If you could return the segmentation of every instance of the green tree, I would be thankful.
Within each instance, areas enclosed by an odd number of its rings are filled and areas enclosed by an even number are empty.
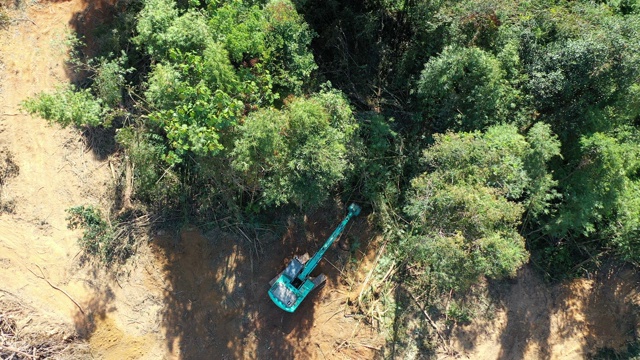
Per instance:
[[[308,48],[313,34],[289,1],[273,0],[262,6],[246,4],[242,2],[213,3],[205,10],[179,9],[173,0],[148,0],[138,17],[138,34],[134,40],[155,62],[149,75],[146,96],[150,109],[148,129],[161,129],[162,135],[166,136],[168,152],[163,158],[170,164],[182,163],[190,155],[201,157],[215,155],[232,146],[236,131],[235,127],[248,112],[274,105],[274,101],[294,93],[299,94],[315,67],[313,57]]]
[[[562,161],[553,162],[552,166],[556,171],[561,199],[556,202],[556,211],[539,217],[526,231],[537,234],[531,241],[532,248],[541,250],[538,261],[552,277],[559,278],[575,274],[579,264],[591,269],[603,253],[614,250],[627,259],[636,258],[633,247],[637,224],[632,218],[635,214],[631,205],[637,201],[636,185],[635,138],[640,110],[638,103],[639,45],[636,40],[640,33],[640,28],[637,15],[621,16],[614,7],[603,4],[575,3],[556,7],[551,18],[535,17],[514,27],[514,31],[520,32],[520,56],[527,79],[525,89],[531,96],[538,118],[550,124],[562,141]]]
[[[638,145],[640,135],[636,129],[628,129],[617,132],[616,136],[600,133],[582,137],[581,141],[582,157],[574,160],[573,172],[564,183],[563,195],[564,201],[557,215],[549,225],[549,233],[558,238],[576,237],[580,236],[602,238],[601,246],[616,246],[624,258],[640,262],[640,252],[636,249],[640,210],[636,206],[640,200],[639,196],[640,182],[640,149]]]
[[[146,95],[154,110],[149,116],[151,121],[164,130],[171,150],[167,157],[169,163],[180,162],[189,152],[200,156],[213,155],[225,148],[220,139],[220,134],[236,124],[244,111],[244,106],[237,94],[240,86],[233,68],[228,59],[226,51],[216,43],[211,43],[201,55],[189,53],[173,52],[172,58],[176,60],[175,64],[158,64],[150,74],[149,87]]]
[[[167,57],[170,49],[178,47],[182,45],[168,38],[168,31],[174,24],[179,15],[175,1],[171,0],[145,0],[143,9],[139,12],[136,27],[138,35],[132,39],[134,43],[141,47],[144,51],[155,59],[160,60]]]
[[[540,39],[530,36],[531,27],[524,31],[521,56],[529,79],[527,89],[532,95],[537,112],[542,120],[549,123],[565,144],[565,155],[569,155],[566,151],[579,150],[580,135],[607,131],[623,125],[636,116],[637,112],[630,113],[627,105],[633,97],[632,88],[636,81],[640,67],[640,46],[636,40],[640,34],[640,26],[637,19],[614,16],[597,5],[576,5],[558,14],[564,14],[552,23],[544,22],[528,25],[548,35],[540,35]]]
[[[266,35],[266,40],[271,50],[270,59],[265,66],[273,78],[274,84],[279,92],[292,93],[298,95],[302,93],[304,83],[309,80],[312,72],[317,69],[313,54],[309,51],[309,47],[315,34],[304,21],[302,16],[298,14],[293,4],[288,0],[270,0],[264,8],[269,22],[269,30]]]
[[[335,91],[324,91],[308,99],[297,98],[287,104],[283,110],[267,109],[250,114],[239,127],[240,136],[236,142],[232,155],[234,168],[242,172],[246,190],[251,196],[251,202],[259,203],[265,206],[293,203],[301,207],[312,207],[317,205],[328,197],[330,190],[344,178],[351,165],[349,159],[349,145],[353,140],[356,124],[350,108],[343,95]]]
[[[417,264],[425,269],[425,275],[443,289],[465,289],[482,275],[495,278],[514,275],[516,270],[527,261],[529,255],[525,248],[525,240],[519,233],[518,228],[528,204],[532,211],[541,211],[550,205],[536,202],[537,207],[531,206],[534,199],[546,198],[552,191],[553,182],[543,172],[544,167],[531,173],[533,164],[543,165],[559,151],[559,143],[544,124],[537,124],[531,129],[529,137],[521,136],[513,125],[492,126],[484,133],[448,133],[435,136],[435,144],[424,151],[424,159],[430,170],[413,179],[405,211],[411,219],[411,234],[400,242],[401,251],[411,264]],[[540,140],[546,145],[545,149],[540,148]]]
[[[233,63],[251,71],[243,71],[243,76],[254,81],[253,77],[260,79],[266,77],[266,84],[275,86],[275,91],[284,95],[292,94],[300,95],[304,84],[317,67],[309,47],[314,34],[289,0],[270,0],[263,7],[245,5],[240,2],[230,2],[216,9],[212,12],[210,24],[218,40],[224,43]]]
[[[426,119],[435,131],[455,130],[466,131],[485,129],[489,126],[507,121],[518,105],[516,98],[516,92],[510,85],[505,78],[506,73],[502,68],[499,60],[493,55],[478,48],[447,47],[439,56],[431,58],[425,65],[417,85],[417,90]]]

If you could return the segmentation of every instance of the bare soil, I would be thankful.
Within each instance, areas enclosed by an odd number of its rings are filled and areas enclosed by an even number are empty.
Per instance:
[[[312,294],[295,314],[284,313],[274,306],[266,294],[269,280],[276,275],[293,255],[316,251],[343,216],[341,210],[322,211],[292,220],[280,231],[247,234],[233,228],[203,234],[196,229],[186,229],[174,234],[158,232],[150,240],[141,243],[135,256],[115,272],[94,264],[82,262],[77,242],[80,232],[67,229],[65,209],[78,205],[94,205],[108,209],[115,159],[77,130],[63,129],[22,113],[18,103],[39,91],[49,91],[74,76],[64,63],[68,56],[65,40],[71,29],[84,34],[90,43],[92,27],[104,20],[113,11],[108,2],[71,0],[37,2],[13,14],[18,21],[0,34],[0,148],[12,153],[20,172],[3,183],[0,201],[12,201],[12,211],[0,212],[0,294],[11,294],[11,300],[29,310],[42,326],[57,329],[56,334],[74,332],[88,347],[93,359],[293,359],[363,359],[379,357],[386,337],[357,319],[347,304],[371,267],[379,241],[364,215],[351,222],[346,235],[351,241],[332,248],[320,267],[329,278],[325,286]],[[604,273],[591,280],[578,280],[556,287],[545,286],[531,270],[526,267],[512,284],[496,285],[496,308],[490,320],[479,320],[452,330],[450,347],[457,351],[457,356],[474,359],[583,358],[602,346],[621,350],[634,337],[637,326],[634,309],[639,302],[636,286],[638,279],[634,271]],[[349,244],[361,244],[354,250]]]
[[[450,336],[451,344],[463,357],[471,359],[578,359],[591,358],[606,348],[617,353],[625,353],[629,344],[635,341],[640,301],[637,285],[640,281],[640,276],[630,267],[605,267],[590,279],[579,279],[553,286],[545,285],[531,266],[524,267],[512,282],[489,285],[497,306],[487,308],[491,313],[484,313],[468,325],[456,327]]]

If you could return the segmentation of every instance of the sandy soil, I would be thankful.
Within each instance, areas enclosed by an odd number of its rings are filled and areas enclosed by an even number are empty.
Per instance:
[[[18,176],[10,180],[3,190],[3,201],[13,200],[16,206],[13,214],[0,214],[0,283],[4,289],[10,289],[19,293],[24,300],[56,317],[71,318],[78,309],[66,297],[30,272],[40,273],[35,265],[39,265],[52,283],[64,285],[70,295],[81,298],[87,287],[83,279],[77,277],[73,267],[73,260],[79,250],[76,245],[77,234],[66,229],[65,209],[78,204],[97,204],[109,179],[105,162],[97,159],[83,146],[82,139],[75,131],[47,125],[43,120],[20,114],[19,103],[28,96],[40,91],[52,89],[55,85],[67,79],[64,61],[66,55],[62,44],[70,14],[81,9],[81,3],[48,3],[30,7],[24,16],[32,21],[21,21],[0,34],[0,60],[2,64],[0,102],[0,147],[5,147],[13,154],[20,169]]]
[[[20,113],[20,100],[69,80],[64,41],[67,33],[73,28],[90,35],[89,27],[108,16],[110,9],[105,3],[73,0],[36,3],[19,14],[21,21],[0,33],[0,145],[13,153],[21,172],[4,187],[0,201],[15,201],[14,213],[0,213],[0,289],[54,323],[67,324],[88,342],[93,357],[100,359],[293,359],[373,359],[384,344],[384,337],[352,316],[346,300],[354,291],[343,274],[348,271],[351,280],[365,277],[374,254],[376,239],[363,215],[349,226],[348,235],[362,244],[354,262],[350,253],[335,246],[320,267],[329,276],[326,286],[315,292],[294,315],[276,309],[266,295],[268,281],[295,255],[318,248],[343,216],[342,211],[318,212],[289,223],[283,236],[243,234],[231,230],[203,234],[193,229],[176,234],[158,233],[153,240],[140,246],[136,255],[115,274],[98,266],[81,263],[77,241],[80,232],[67,230],[65,209],[76,205],[91,204],[108,208],[106,199],[112,182],[109,154],[92,149],[78,131],[59,127]],[[545,287],[531,271],[525,268],[516,281],[497,290],[500,304],[492,320],[481,320],[453,330],[451,344],[461,356],[474,359],[581,358],[598,346],[621,347],[630,339],[637,325],[632,309],[638,301],[634,286],[637,280],[632,272],[605,274],[595,280],[580,280],[553,288]],[[42,277],[69,294],[52,288]]]
[[[552,287],[545,285],[533,270],[527,265],[513,282],[491,285],[494,298],[499,305],[482,319],[475,320],[471,324],[455,328],[451,336],[451,346],[459,352],[459,357],[471,359],[580,359],[589,358],[605,347],[622,353],[633,340],[639,324],[637,315],[640,304],[640,294],[637,287],[640,277],[634,270],[627,268],[606,268],[590,279],[579,279]],[[489,314],[490,320],[485,319]]]

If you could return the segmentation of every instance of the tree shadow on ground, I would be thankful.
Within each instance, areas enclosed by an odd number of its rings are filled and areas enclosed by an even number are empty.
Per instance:
[[[552,301],[541,278],[531,269],[527,267],[520,270],[516,278],[511,281],[490,282],[491,293],[498,295],[498,302],[506,310],[507,322],[500,337],[501,346],[498,359],[524,359],[528,347],[536,347],[538,359],[550,359],[549,341],[551,322],[551,315],[549,309]],[[504,289],[508,291],[503,294]]]
[[[272,233],[257,234],[254,238],[220,230],[211,231],[203,235],[197,230],[182,231],[177,237],[164,236],[156,238],[151,245],[158,261],[163,263],[163,276],[167,281],[164,293],[163,327],[168,350],[184,359],[198,359],[210,357],[213,353],[219,359],[247,358],[252,359],[276,359],[309,358],[316,349],[310,346],[309,332],[315,324],[316,308],[323,299],[323,288],[314,290],[294,313],[288,313],[275,306],[267,295],[269,281],[279,273],[294,256],[309,252],[311,256],[324,242],[342,218],[342,214],[318,212],[308,217],[289,218],[283,235],[278,236]],[[328,263],[339,264],[339,254],[331,249],[319,266],[330,282],[338,281],[339,271]]]
[[[97,329],[98,322],[105,319],[109,313],[115,310],[113,303],[115,299],[115,295],[111,288],[104,280],[105,276],[104,272],[105,270],[100,263],[83,261],[78,266],[87,268],[89,272],[88,280],[86,280],[86,284],[91,290],[94,295],[89,301],[81,304],[82,310],[77,312],[74,317],[74,326],[79,337],[86,340],[90,339]]]
[[[497,280],[489,280],[486,285],[487,289],[486,300],[491,304],[487,308],[489,312],[476,314],[476,319],[469,324],[453,328],[451,332],[452,339],[463,353],[472,353],[481,346],[483,341],[496,341],[496,346],[491,348],[491,355],[500,360],[512,359],[517,360],[524,359],[531,355],[532,348],[537,359],[551,359],[551,355],[549,342],[551,334],[551,310],[554,300],[540,276],[530,266],[524,266],[513,279]]]
[[[129,5],[136,2],[132,0],[82,0],[82,11],[74,13],[69,23],[71,28],[81,43],[69,50],[80,61],[85,63],[90,59],[101,56],[111,57],[118,56],[125,46],[125,39],[135,15],[126,11]],[[94,156],[100,160],[104,160],[117,151],[118,147],[115,138],[116,132],[115,127],[96,126],[83,129],[82,134],[86,147],[91,150]],[[79,66],[71,61],[67,61],[65,68],[65,73],[72,83],[80,88],[88,88],[92,82],[93,71],[88,70],[85,66]],[[124,120],[117,117],[111,121],[116,124]],[[126,99],[122,99],[122,106],[128,106]],[[52,2],[56,0],[46,0]]]
[[[424,304],[417,304],[411,295],[410,290],[406,288],[401,279],[393,291],[394,304],[391,329],[391,338],[387,344],[388,353],[386,358],[395,359],[410,358],[427,359],[432,357],[435,353],[433,346],[438,340],[433,332],[431,327],[424,315],[421,308]]]
[[[627,350],[627,345],[636,341],[635,335],[639,302],[638,292],[635,285],[640,278],[629,266],[619,266],[605,265],[589,279],[576,279],[553,285],[544,283],[541,276],[529,266],[524,267],[513,280],[490,281],[488,285],[490,298],[496,318],[489,318],[482,314],[469,325],[457,327],[451,334],[453,340],[462,352],[471,354],[483,347],[486,352],[486,344],[495,342],[495,346],[490,349],[491,353],[482,356],[494,356],[498,359],[524,359],[534,357],[538,359],[548,359],[560,357],[593,357],[602,349],[611,349],[611,353],[622,353]]]
[[[99,160],[106,160],[108,157],[116,152],[118,147],[117,143],[115,139],[116,131],[114,128],[105,128],[100,126],[85,129],[82,134],[86,148],[91,150],[95,158]]]
[[[607,349],[613,356],[609,358],[632,358],[631,354],[626,354],[629,350],[637,347],[638,339],[637,329],[639,324],[640,304],[640,293],[637,286],[640,281],[640,277],[636,268],[628,264],[610,263],[604,265],[593,275],[593,284],[586,280],[581,280],[577,285],[584,289],[583,301],[584,327],[585,340],[582,347],[582,353],[590,357],[599,358],[598,354]],[[579,288],[576,292],[580,292]]]

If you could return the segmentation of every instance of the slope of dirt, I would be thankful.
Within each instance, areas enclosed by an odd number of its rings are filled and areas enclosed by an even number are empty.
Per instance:
[[[70,318],[78,309],[64,294],[51,288],[47,283],[33,275],[29,270],[41,275],[35,264],[42,268],[45,276],[54,284],[63,284],[71,296],[81,298],[87,289],[82,280],[75,277],[70,265],[79,250],[76,245],[77,234],[66,229],[65,209],[78,204],[97,204],[109,179],[105,162],[98,161],[86,149],[76,131],[47,125],[43,120],[20,114],[19,103],[27,97],[42,90],[49,90],[62,81],[67,81],[64,60],[66,56],[63,43],[70,14],[81,9],[77,2],[39,4],[31,7],[22,16],[32,20],[20,22],[1,33],[0,40],[0,58],[4,69],[0,75],[1,90],[0,95],[0,145],[12,153],[20,169],[18,176],[10,180],[3,190],[3,199],[14,201],[15,207],[13,214],[0,213],[0,261],[2,268],[0,279],[3,288],[14,290],[33,306],[56,317]]]
[[[115,280],[98,267],[80,265],[77,241],[80,232],[68,230],[65,210],[72,206],[86,204],[100,205],[113,179],[108,162],[93,149],[88,148],[85,139],[78,131],[47,124],[44,120],[25,115],[20,111],[19,103],[27,97],[41,91],[50,91],[61,83],[69,81],[65,60],[67,56],[65,40],[71,30],[69,23],[86,8],[84,2],[75,1],[35,3],[22,11],[15,11],[12,15],[22,20],[0,33],[0,147],[5,148],[14,155],[14,160],[19,167],[19,174],[8,181],[2,192],[2,201],[11,201],[15,206],[12,213],[0,213],[0,289],[15,294],[20,303],[37,310],[52,323],[65,323],[90,342],[93,354],[101,357],[122,359],[129,358],[161,358],[165,348],[154,333],[145,328],[139,329],[126,323],[123,317],[134,313],[128,301],[136,301],[146,296],[143,291],[129,298],[126,288],[112,290]],[[111,318],[107,315],[116,308],[121,308],[116,317]],[[156,318],[148,318],[147,325],[156,329],[157,323],[150,324]],[[62,291],[52,288],[58,286]]]
[[[640,293],[637,287],[640,277],[633,269],[608,268],[595,275],[592,279],[577,279],[570,282],[550,287],[544,284],[536,273],[528,266],[521,270],[512,284],[499,284],[494,291],[498,306],[489,315],[492,320],[480,319],[455,329],[451,338],[452,345],[464,358],[475,359],[581,359],[588,358],[605,348],[621,353],[625,352],[627,345],[634,341],[639,323]]]

